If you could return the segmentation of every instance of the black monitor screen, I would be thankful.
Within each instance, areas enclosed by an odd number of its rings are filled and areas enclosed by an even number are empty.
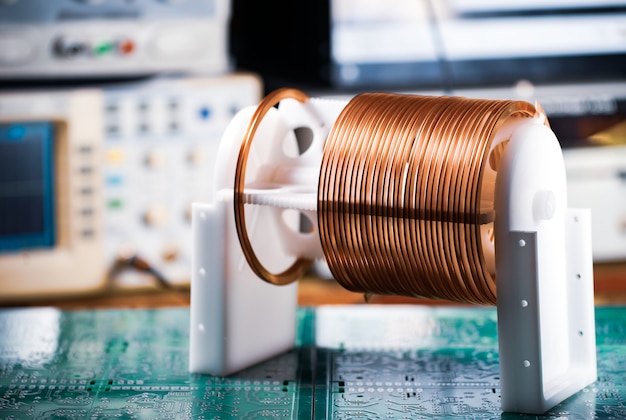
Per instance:
[[[8,252],[28,249],[53,247],[55,243],[54,144],[54,125],[49,122],[26,122],[22,123],[0,123],[0,252]]]

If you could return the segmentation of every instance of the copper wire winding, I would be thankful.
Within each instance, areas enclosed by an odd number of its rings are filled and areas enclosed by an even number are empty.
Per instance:
[[[277,274],[268,271],[256,255],[248,236],[246,222],[244,205],[245,201],[245,179],[248,156],[256,132],[268,111],[283,99],[291,98],[303,103],[309,98],[306,94],[296,89],[281,89],[271,93],[264,98],[256,109],[244,134],[235,169],[234,192],[234,214],[236,229],[242,250],[252,270],[262,279],[272,284],[281,285],[288,284],[302,277],[314,261],[300,257],[295,260],[290,267]]]
[[[330,269],[337,281],[348,290],[370,293],[440,298],[461,302],[492,304],[496,301],[495,275],[488,270],[483,253],[482,226],[493,221],[489,212],[481,209],[482,183],[494,134],[506,118],[513,116],[534,117],[535,109],[525,102],[476,100],[446,97],[426,97],[380,93],[357,95],[342,111],[325,143],[318,192],[318,221],[323,251]]]
[[[495,274],[488,269],[483,250],[484,231],[492,228],[494,208],[480,208],[492,183],[483,186],[490,159],[493,167],[501,152],[500,146],[490,155],[494,135],[506,119],[513,117],[534,117],[538,111],[527,102],[483,100],[452,97],[435,97],[378,93],[367,93],[355,96],[341,112],[325,141],[318,187],[318,216],[319,234],[325,258],[336,280],[345,288],[357,292],[436,298],[469,303],[494,304],[496,300]],[[249,126],[241,150],[236,173],[235,198],[236,224],[240,240],[248,235],[240,229],[244,220],[242,195],[246,153],[254,134]],[[260,277],[272,283],[283,284],[294,279],[293,266],[278,277],[261,268],[251,247],[242,246],[246,257]],[[266,108],[282,97],[295,97],[291,91],[274,94],[263,102]],[[255,128],[267,109],[256,112],[250,126]]]

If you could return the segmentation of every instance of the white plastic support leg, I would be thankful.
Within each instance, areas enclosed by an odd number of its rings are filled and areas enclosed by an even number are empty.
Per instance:
[[[189,368],[191,372],[223,376],[228,375],[291,349],[295,345],[296,322],[297,285],[275,286],[259,280],[244,260],[235,231],[232,208],[232,202],[218,202],[214,204],[194,204],[193,211],[194,252],[192,258],[192,267],[190,331],[190,355]],[[258,225],[258,229],[263,229],[266,225]]]
[[[228,375],[286,351],[295,345],[297,294],[297,284],[276,286],[260,280],[249,266],[242,251],[235,227],[233,201],[234,173],[242,138],[256,107],[248,107],[238,113],[228,126],[221,140],[216,167],[216,197],[212,204],[194,203],[192,213],[193,247],[192,260],[189,371],[216,375]],[[334,101],[311,101],[304,106],[293,100],[282,101],[279,110],[273,108],[267,115],[259,129],[249,156],[247,184],[256,186],[249,195],[250,202],[275,202],[286,208],[296,208],[306,214],[311,202],[315,203],[315,190],[324,138],[345,103]],[[249,236],[258,257],[268,268],[277,272],[289,266],[295,255],[308,254],[314,257],[321,253],[319,241],[312,241],[309,234],[298,233],[298,213],[285,214],[280,206],[248,205],[245,210]],[[313,139],[308,152],[291,158],[284,150],[296,147],[293,130],[301,127],[310,128]],[[286,113],[290,119],[280,117]]]
[[[521,127],[513,134],[499,170],[496,188],[496,251],[498,326],[501,378],[502,411],[542,414],[594,381],[597,375],[596,366],[592,260],[591,251],[590,216],[588,211],[567,209],[563,163],[557,140],[549,129],[539,124],[529,124]]]

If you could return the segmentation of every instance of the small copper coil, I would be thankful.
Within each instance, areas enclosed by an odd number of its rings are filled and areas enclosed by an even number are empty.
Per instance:
[[[494,304],[496,300],[495,272],[486,261],[484,240],[492,241],[486,233],[494,228],[493,192],[498,160],[502,155],[505,142],[492,149],[493,138],[505,121],[511,118],[531,118],[542,111],[525,102],[481,100],[451,97],[434,97],[378,93],[358,95],[349,102],[337,118],[325,143],[318,187],[318,219],[320,240],[325,258],[336,280],[347,289],[358,292],[436,298],[469,303]],[[255,255],[247,236],[244,210],[244,185],[247,157],[255,132],[267,110],[284,98],[293,98],[303,102],[307,95],[292,89],[277,91],[265,98],[254,115],[244,137],[235,174],[235,223],[244,255],[257,275],[270,283],[285,284],[297,279],[311,262],[298,258],[291,267],[277,275],[266,270]]]
[[[245,132],[240,149],[235,170],[234,193],[234,214],[236,229],[242,250],[251,268],[259,277],[272,284],[281,285],[288,284],[302,277],[313,263],[310,259],[299,257],[286,269],[277,275],[267,270],[256,255],[248,236],[245,214],[245,179],[248,155],[257,130],[267,112],[282,100],[290,98],[303,103],[308,100],[308,96],[299,90],[286,88],[275,91],[266,96],[257,107]]]

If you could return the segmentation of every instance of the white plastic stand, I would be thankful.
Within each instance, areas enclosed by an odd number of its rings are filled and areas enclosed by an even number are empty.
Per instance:
[[[209,204],[194,203],[192,212],[193,238],[190,333],[190,371],[215,375],[228,375],[292,348],[295,344],[296,322],[297,284],[275,286],[260,280],[248,265],[241,249],[235,227],[233,204],[234,173],[241,140],[255,108],[250,106],[237,114],[225,132],[219,147],[216,168],[216,200]],[[281,101],[280,111],[273,109],[265,117],[249,155],[246,183],[254,186],[248,189],[248,202],[255,204],[246,206],[246,216],[249,236],[258,257],[270,269],[278,271],[291,263],[295,256],[305,255],[313,259],[322,257],[321,245],[316,233],[299,232],[300,214],[314,214],[323,143],[332,124],[345,103],[337,101],[310,100],[305,106],[293,100]],[[294,130],[301,127],[311,130],[305,135],[306,153],[299,152]]]
[[[520,127],[514,132],[500,164],[496,186],[496,219],[495,234],[498,324],[502,406],[503,411],[541,414],[597,379],[590,221],[590,211],[567,209],[565,172],[562,155],[558,142],[551,130],[541,124],[528,124]]]
[[[496,213],[495,241],[502,404],[503,411],[541,414],[596,379],[593,282],[589,212],[567,210],[564,167],[560,147],[553,133],[539,119],[524,119],[506,126],[498,141],[510,141],[498,168],[494,200]],[[273,286],[257,278],[243,256],[235,228],[233,206],[234,171],[241,141],[254,109],[248,108],[237,114],[225,133],[218,154],[215,201],[210,204],[195,204],[193,210],[194,247],[191,304],[190,371],[215,375],[227,375],[290,349],[295,343],[297,286]],[[249,237],[260,260],[271,270],[278,272],[297,257],[322,258],[315,214],[319,173],[323,143],[345,102],[311,99],[305,105],[287,99],[265,116],[249,155],[246,180],[246,212]],[[302,215],[313,225],[312,231],[300,231],[299,225]],[[305,152],[294,146],[297,140],[305,144]]]

